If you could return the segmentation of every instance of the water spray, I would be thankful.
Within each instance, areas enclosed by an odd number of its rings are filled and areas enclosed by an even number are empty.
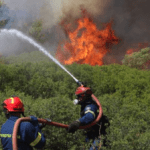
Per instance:
[[[25,35],[21,32],[17,30],[13,29],[8,30],[6,29],[2,29],[0,32],[0,34],[5,34],[3,35],[8,34],[15,35],[20,38],[26,41],[27,41],[35,47],[39,49],[39,51],[43,52],[43,53],[56,63],[58,65],[72,77],[75,81],[76,82],[78,83],[79,81],[65,68],[62,64],[61,65],[59,61],[56,60],[58,59],[56,59],[46,50],[39,44],[36,42],[31,38]]]
[[[66,68],[62,65],[47,51],[40,45],[37,43],[31,38],[25,35],[21,32],[17,30],[13,29],[8,30],[4,29],[2,30],[1,30],[0,34],[5,34],[3,35],[8,34],[15,35],[20,38],[27,41],[31,44],[39,49],[39,51],[43,52],[43,53],[51,59],[58,65],[74,79],[76,83],[80,86],[84,86],[83,83],[76,79]],[[17,136],[19,125],[22,121],[31,121],[31,118],[29,117],[25,117],[23,118],[19,118],[16,122],[14,126],[13,132],[12,139],[13,150],[18,150],[17,141]],[[92,123],[85,126],[80,126],[79,129],[83,129],[88,128],[92,126],[98,122],[102,116],[102,108],[100,103],[98,99],[92,94],[92,98],[94,99],[97,104],[99,108],[99,113],[97,117]],[[59,123],[50,121],[40,118],[38,118],[38,122],[48,124],[46,125],[51,125],[63,128],[67,128],[70,126],[63,124]]]

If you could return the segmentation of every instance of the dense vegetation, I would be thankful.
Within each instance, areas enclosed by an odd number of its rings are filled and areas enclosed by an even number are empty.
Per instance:
[[[125,150],[141,150],[150,149],[150,145],[149,141],[150,135],[150,111],[149,113],[150,106],[150,72],[131,68],[127,66],[121,65],[96,66],[74,64],[65,66],[77,79],[87,83],[87,85],[91,87],[95,95],[100,101],[102,105],[104,114],[106,114],[110,120],[111,125],[108,131],[108,137],[110,148],[112,150],[120,149]],[[73,79],[69,75],[53,62],[50,60],[44,60],[32,62],[28,56],[33,55],[34,52],[24,55],[27,57],[26,62],[21,62],[22,55],[19,57],[14,57],[15,60],[21,60],[12,63],[8,62],[13,60],[13,58],[6,60],[7,64],[0,64],[0,104],[5,99],[12,95],[20,96],[25,105],[25,116],[34,115],[40,118],[49,118],[53,121],[68,124],[79,117],[80,107],[78,106],[74,106],[72,102],[77,85]],[[58,150],[70,149],[68,150],[81,149],[83,146],[84,138],[82,130],[78,130],[75,134],[66,134],[66,129],[50,126],[46,126],[43,130],[46,136],[47,140],[46,148],[54,150],[60,149]],[[2,112],[2,108],[0,108],[1,112],[0,121],[1,126],[6,120]],[[40,58],[45,57],[39,52]]]
[[[150,126],[149,128],[150,120],[150,71],[137,70],[139,69],[143,69],[143,64],[149,60],[149,47],[132,55],[126,55],[123,61],[123,65],[95,66],[74,64],[65,66],[77,79],[87,83],[87,85],[91,87],[95,96],[99,99],[102,105],[103,111],[109,118],[111,125],[107,132],[108,132],[107,139],[108,139],[111,150],[146,150],[150,149]],[[80,107],[78,106],[74,106],[72,102],[77,85],[71,77],[53,62],[39,52],[34,52],[30,53],[25,53],[18,56],[3,58],[1,56],[0,65],[0,104],[5,99],[12,95],[16,95],[20,97],[25,105],[25,116],[34,115],[40,118],[49,118],[53,121],[68,124],[79,117]],[[82,135],[83,131],[79,130],[74,134],[66,134],[66,130],[64,129],[51,126],[46,126],[43,130],[46,136],[47,141],[46,146],[47,150],[69,150],[82,149],[84,144],[84,136]],[[35,21],[29,31],[29,34],[42,43],[46,40],[46,38],[42,31],[42,21]],[[0,107],[0,125],[2,125],[6,120],[2,111],[2,107]],[[8,23],[4,20],[0,22],[0,28],[1,28]],[[2,4],[0,0],[0,8]],[[88,148],[88,145],[84,146]]]

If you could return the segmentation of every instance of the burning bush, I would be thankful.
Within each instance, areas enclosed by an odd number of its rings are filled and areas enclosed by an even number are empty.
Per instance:
[[[134,52],[130,54],[125,55],[124,59],[122,61],[123,64],[133,68],[144,69],[148,68],[149,63],[150,59],[150,49],[148,46],[147,48],[141,49],[142,50],[138,52]]]

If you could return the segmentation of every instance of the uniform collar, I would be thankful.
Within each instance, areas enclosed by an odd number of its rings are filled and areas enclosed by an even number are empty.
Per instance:
[[[13,116],[9,117],[9,120],[13,120],[14,121],[18,119],[20,117],[16,116]]]

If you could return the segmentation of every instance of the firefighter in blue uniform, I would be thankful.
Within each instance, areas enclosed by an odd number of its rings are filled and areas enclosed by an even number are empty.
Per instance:
[[[91,89],[88,87],[81,86],[76,89],[75,94],[77,97],[78,98],[74,100],[74,104],[78,104],[81,105],[81,114],[80,112],[81,118],[75,121],[70,124],[67,131],[70,133],[74,133],[79,127],[80,126],[86,125],[89,124],[95,120],[98,114],[98,111],[99,109],[95,101],[91,98],[92,93]],[[106,129],[109,125],[109,122],[107,117],[103,115],[102,116],[99,122],[95,125],[94,125],[88,129],[85,129],[86,133],[86,137],[85,141],[88,142],[92,139],[93,143],[90,148],[89,150],[93,150],[93,149],[97,150],[101,147],[100,138],[101,135],[106,135]],[[106,146],[106,140],[105,138],[102,145],[105,146]]]
[[[3,146],[3,150],[12,150],[12,136],[14,125],[17,119],[21,117],[21,113],[24,117],[24,106],[20,98],[15,96],[13,96],[5,100],[4,101],[2,105],[3,105],[3,110],[7,119],[7,121],[2,125],[1,130],[0,136],[2,145]],[[31,118],[31,122],[21,122],[19,128],[17,137],[18,149],[19,150],[33,150],[33,147],[37,149],[42,149],[45,145],[46,142],[44,134],[41,131],[41,130],[43,126],[40,127],[40,126],[36,117],[32,116],[30,116]]]

